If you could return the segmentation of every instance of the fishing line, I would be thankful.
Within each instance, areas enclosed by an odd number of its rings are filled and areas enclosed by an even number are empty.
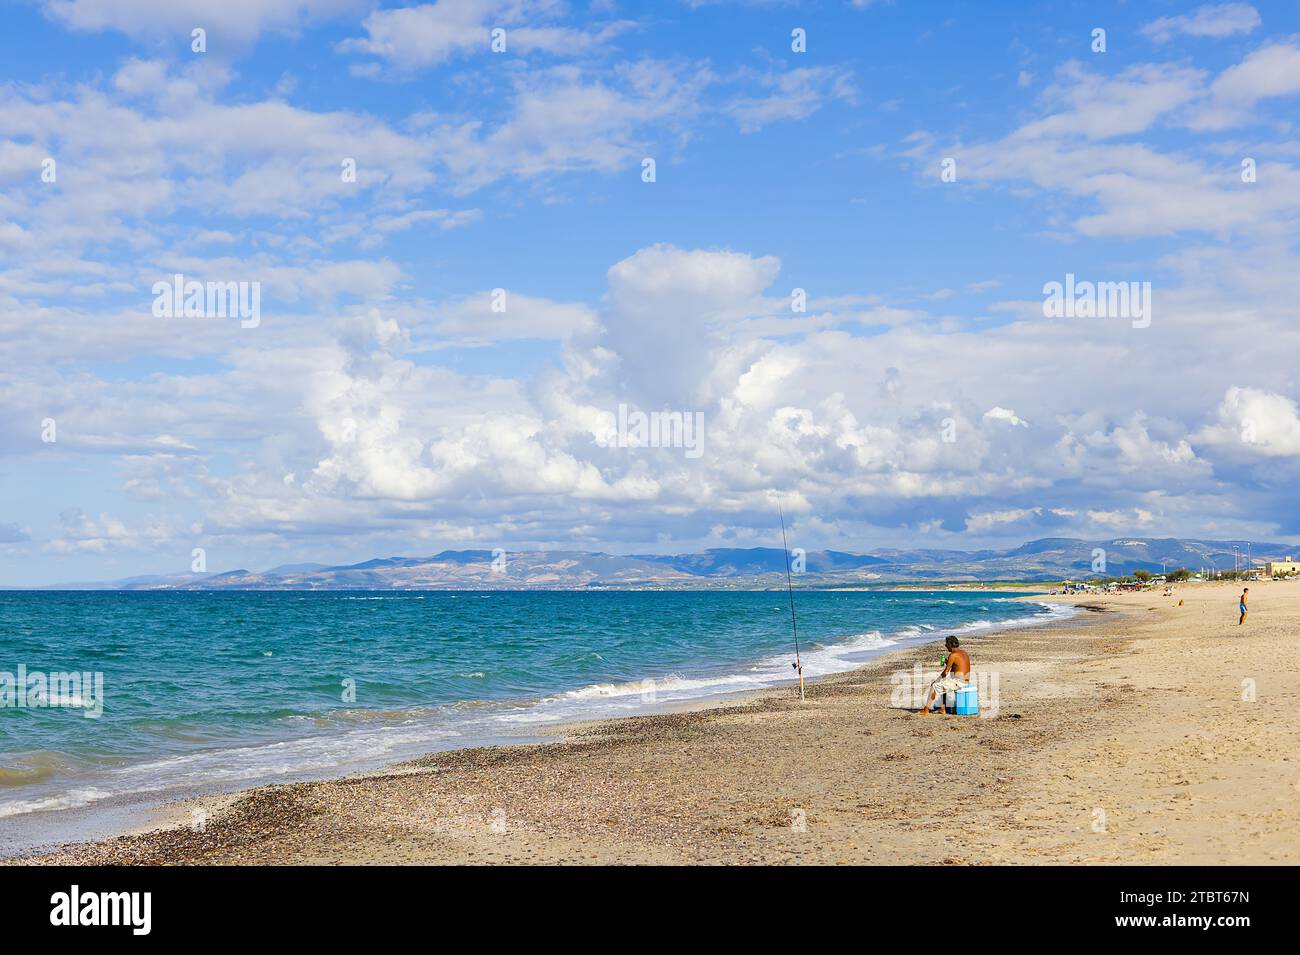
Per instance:
[[[793,665],[799,676],[800,693],[801,701],[805,699],[804,678],[801,662],[800,650],[797,632],[797,617],[795,612],[789,554],[782,508],[779,495],[776,495],[780,519],[789,599],[792,621],[792,627],[796,652],[796,660]]]

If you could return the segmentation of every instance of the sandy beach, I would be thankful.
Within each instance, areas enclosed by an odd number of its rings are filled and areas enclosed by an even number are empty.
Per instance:
[[[805,703],[790,691],[774,691],[702,710],[573,726],[563,742],[440,753],[376,775],[264,788],[200,803],[211,813],[202,832],[183,825],[11,861],[18,864],[737,863],[921,864],[1293,864],[1300,861],[1300,759],[1292,749],[1299,725],[1300,664],[1294,650],[1300,627],[1300,583],[1251,583],[1252,617],[1237,627],[1235,584],[1181,586],[1173,598],[1154,593],[1091,597],[1042,597],[1086,606],[1074,620],[1051,627],[987,633],[966,641],[977,674],[996,675],[996,717],[917,716],[895,705],[899,673],[936,668],[938,644],[893,652],[863,669],[815,683]],[[169,819],[189,821],[191,805],[170,806]]]

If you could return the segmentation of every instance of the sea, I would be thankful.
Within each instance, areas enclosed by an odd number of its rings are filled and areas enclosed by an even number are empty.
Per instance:
[[[676,708],[741,692],[793,684],[795,652],[789,601],[785,591],[269,592],[2,592],[0,596],[0,856],[114,833],[142,822],[155,807],[177,799],[274,783],[324,778],[377,768],[430,752],[472,746],[537,741],[562,723]],[[1010,591],[798,591],[795,596],[801,657],[808,680],[855,668],[894,647],[1050,621],[1071,611],[1054,605],[1018,600]]]

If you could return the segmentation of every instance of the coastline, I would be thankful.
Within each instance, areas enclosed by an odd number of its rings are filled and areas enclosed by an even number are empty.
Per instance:
[[[1105,609],[1047,625],[989,631],[966,639],[977,672],[997,673],[998,713],[991,718],[917,717],[890,704],[899,673],[935,667],[935,643],[895,648],[855,670],[820,679],[803,705],[789,690],[763,690],[663,713],[564,725],[558,742],[440,752],[366,775],[266,787],[164,806],[173,827],[6,860],[10,864],[223,864],[799,862],[933,863],[1297,861],[1292,781],[1275,784],[1296,763],[1267,742],[1300,722],[1284,707],[1243,703],[1236,671],[1257,673],[1260,698],[1300,688],[1300,673],[1276,667],[1280,643],[1300,618],[1300,586],[1257,584],[1251,590],[1268,615],[1237,635],[1223,607],[1232,600],[1229,586],[1202,585],[1180,589],[1187,606],[1151,593],[1082,598],[1036,595],[1027,599]],[[184,825],[195,805],[210,812],[202,832]],[[1192,639],[1198,641],[1197,671],[1179,665]],[[1262,775],[1257,756],[1268,750],[1274,770]]]
[[[675,626],[664,655],[628,653],[616,626],[606,635],[616,652],[607,662],[599,636],[567,654],[588,669],[531,680],[530,690],[502,697],[484,672],[509,671],[510,662],[490,648],[460,668],[462,700],[439,698],[427,680],[416,688],[391,686],[405,701],[318,718],[308,709],[272,725],[260,738],[214,740],[215,745],[126,761],[107,772],[54,773],[34,787],[0,785],[0,858],[29,855],[63,844],[97,841],[146,829],[166,804],[272,785],[319,781],[383,771],[394,765],[444,750],[546,742],[565,724],[688,709],[792,683],[787,601],[756,592],[713,600],[710,593],[663,597],[654,593],[638,613],[664,610],[661,619],[672,621],[678,600],[703,602],[711,613],[742,598],[758,630],[773,629],[763,612],[774,610],[776,634],[732,634],[697,619],[701,632]],[[811,680],[856,668],[890,650],[956,633],[1046,622],[1054,611],[1044,602],[1019,603],[1003,590],[960,593],[932,588],[913,599],[907,591],[887,590],[866,597],[822,594],[800,598],[800,624],[805,612],[813,615],[812,640],[804,630],[803,662]],[[301,690],[301,674],[312,670],[293,645],[255,637],[242,645],[243,655],[258,660],[257,673],[282,671],[284,685],[261,679],[261,694]],[[325,596],[356,616],[354,601],[389,601],[363,607],[395,609],[414,633],[422,623],[409,612],[425,608],[400,594]],[[56,737],[28,747],[50,751],[53,765],[80,742]],[[173,612],[151,617],[149,625],[183,629],[186,614]],[[168,738],[166,713],[151,713],[145,732]],[[586,613],[601,610],[608,598],[569,594]],[[330,669],[348,673],[357,650],[332,656]],[[202,726],[192,720],[175,723],[181,738]],[[654,628],[635,642],[655,647]],[[295,606],[292,595],[278,600],[279,606]],[[544,610],[553,595],[543,594],[537,598]],[[119,673],[114,685],[130,694]]]

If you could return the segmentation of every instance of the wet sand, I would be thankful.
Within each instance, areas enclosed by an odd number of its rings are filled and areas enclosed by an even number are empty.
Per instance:
[[[772,691],[704,710],[606,721],[572,728],[564,742],[439,753],[374,775],[272,787],[197,802],[212,814],[201,832],[185,826],[62,849],[15,864],[741,863],[920,864],[1294,864],[1300,860],[1300,762],[1294,746],[1300,726],[1300,583],[1251,583],[1252,615],[1245,628],[1236,627],[1236,585],[1189,585],[1170,598],[1154,593],[1044,599],[1086,605],[1087,610],[1065,625],[988,633],[964,641],[987,692],[996,673],[995,717],[915,716],[899,706],[898,673],[935,669],[939,645],[897,651],[860,670],[815,683],[803,704],[795,691]],[[189,803],[169,808],[171,820],[191,818]]]

